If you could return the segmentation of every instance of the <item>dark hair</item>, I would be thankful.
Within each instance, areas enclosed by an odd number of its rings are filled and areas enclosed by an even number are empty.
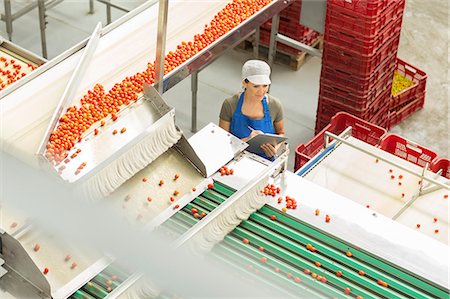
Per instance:
[[[245,83],[249,83],[250,82],[247,78],[245,79],[244,80]]]

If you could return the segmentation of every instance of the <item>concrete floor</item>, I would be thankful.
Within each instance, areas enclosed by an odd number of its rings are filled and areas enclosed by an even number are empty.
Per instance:
[[[448,2],[444,0],[406,0],[406,7],[398,56],[410,63],[424,70],[428,75],[426,100],[424,108],[391,130],[406,138],[428,147],[444,157],[450,157],[449,148],[449,81],[448,73],[450,58],[448,50]],[[275,65],[273,69],[271,94],[281,99],[284,105],[286,129],[291,150],[289,166],[293,169],[295,148],[299,143],[304,143],[313,138],[318,94],[321,62],[319,58],[309,57],[306,64],[298,71],[293,71],[283,65]],[[198,129],[210,122],[218,123],[218,116],[223,99],[239,91],[241,66],[245,60],[251,58],[250,54],[233,50],[222,56],[199,74],[198,109]],[[106,22],[106,10],[103,4],[95,2],[95,14],[88,14],[89,5],[87,0],[67,0],[47,11],[47,46],[50,59],[89,36],[98,21]],[[41,56],[41,48],[37,8],[13,22],[13,42]],[[165,98],[176,110],[176,122],[184,131],[190,137],[191,113],[190,79],[188,78],[164,94]],[[112,1],[130,9],[137,7],[145,1],[117,1]],[[13,12],[32,0],[25,1],[13,1]],[[113,9],[113,21],[123,15],[120,11]],[[5,25],[3,22],[0,26],[0,35],[7,37]],[[1,12],[4,13],[2,0],[0,2]]]

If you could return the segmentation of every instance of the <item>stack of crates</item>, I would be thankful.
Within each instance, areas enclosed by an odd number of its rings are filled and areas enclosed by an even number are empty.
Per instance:
[[[278,32],[281,34],[303,43],[309,45],[315,44],[319,37],[319,33],[309,28],[299,24],[301,11],[301,0],[296,0],[284,10],[280,12],[280,16]],[[260,31],[260,43],[263,45],[268,46],[270,41],[271,23],[271,19],[261,26]],[[280,43],[277,43],[277,50],[290,55],[297,55],[300,51],[296,49]]]
[[[327,5],[319,99],[316,120],[316,134],[322,130],[330,121],[331,117],[340,111],[344,111],[384,128],[388,128],[389,114],[389,104],[391,97],[391,90],[394,71],[397,65],[397,52],[399,43],[405,0],[328,0]]]

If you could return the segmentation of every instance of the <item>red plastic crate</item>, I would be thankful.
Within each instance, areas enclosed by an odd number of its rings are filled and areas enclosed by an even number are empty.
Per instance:
[[[349,51],[343,50],[324,41],[324,46],[322,60],[322,65],[331,67],[357,75],[368,76],[380,66],[387,61],[395,63],[397,54],[399,38],[394,37],[391,41],[387,43],[373,55],[363,55]]]
[[[295,0],[293,3],[286,8],[280,12],[280,17],[288,18],[289,19],[297,22],[298,23],[300,19],[302,2],[301,0]]]
[[[331,122],[318,134],[305,145],[303,143],[296,148],[295,165],[295,170],[299,169],[302,166],[321,150],[322,146],[323,148],[325,131],[327,131],[337,135],[341,134],[347,127],[352,126],[352,136],[356,138],[372,145],[378,145],[382,137],[386,134],[386,130],[345,112],[340,112],[331,118]]]
[[[344,111],[367,120],[374,115],[380,108],[384,106],[388,107],[390,99],[390,88],[385,89],[381,88],[377,93],[377,95],[373,97],[369,94],[368,99],[365,103],[364,97],[357,97],[353,95],[349,95],[345,96],[345,91],[339,90],[336,88],[330,88],[322,84],[321,85],[319,95],[318,109],[317,111],[326,115],[329,115],[330,117],[340,111]],[[335,94],[329,91],[334,90]],[[364,107],[359,103],[364,103]],[[353,96],[353,100],[349,98]],[[340,92],[343,94],[338,94]]]
[[[398,44],[399,43],[402,20],[403,19],[399,18],[388,25],[380,32],[374,35],[362,36],[358,33],[351,32],[342,27],[330,24],[326,27],[324,37],[329,44],[336,46],[343,50],[350,51],[365,55],[372,55],[380,49],[384,45],[389,42],[395,37]]]
[[[370,118],[369,122],[380,127],[384,128],[388,128],[389,124],[389,110],[387,105],[383,107],[375,114],[375,115]]]
[[[356,111],[361,111],[367,109],[374,101],[379,99],[379,95],[387,90],[391,90],[392,80],[391,74],[387,74],[377,82],[370,82],[373,86],[369,89],[354,89],[344,86],[332,81],[321,78],[320,85],[320,96],[325,98],[328,100],[347,106]],[[389,103],[388,99],[385,103]]]
[[[326,98],[319,97],[319,101],[316,116],[316,123],[315,132],[317,133],[325,127],[331,120],[332,116],[339,112],[345,112],[350,114],[363,120],[368,121],[376,116],[381,110],[386,109],[387,105],[382,97],[376,102],[367,109],[363,111],[355,111],[345,106],[332,102],[326,100]],[[388,93],[383,93],[384,97],[388,96]]]
[[[431,171],[438,173],[440,170],[441,172],[441,176],[446,177],[444,178],[450,179],[450,160],[445,158],[438,158],[440,159],[436,159],[431,165]]]
[[[392,77],[393,72],[397,65],[391,61],[387,60],[368,76],[363,76],[344,71],[324,65],[322,66],[321,75],[321,80],[332,82],[337,86],[342,86],[345,90],[349,90],[355,91],[359,94],[368,94],[371,89],[373,89],[374,85],[388,75]]]
[[[416,99],[413,99],[408,102],[402,104],[396,108],[392,110],[389,111],[389,122],[388,127],[391,128],[399,123],[408,117],[415,112],[423,108],[424,104],[425,96],[425,92],[422,94],[418,95]]]
[[[437,154],[430,150],[422,146],[407,140],[395,134],[389,134],[382,138],[380,146],[381,149],[412,163],[421,167],[425,167],[427,162],[430,166],[437,156]]]
[[[402,60],[397,57],[397,65],[396,69],[399,74],[413,81],[414,84],[408,88],[395,95],[396,96],[392,95],[391,104],[391,109],[398,107],[400,105],[413,99],[417,99],[420,95],[424,95],[426,87],[427,74],[423,71]]]
[[[333,5],[333,1],[328,1],[326,16],[326,26],[334,26],[335,28],[339,28],[347,32],[358,35],[361,37],[365,37],[377,35],[380,32],[390,23],[399,19],[402,19],[404,10],[405,0],[400,1],[393,1],[383,12],[373,16],[368,16],[343,8],[339,6]]]
[[[372,16],[380,14],[391,5],[404,0],[329,0],[328,3],[330,3],[334,6],[339,6],[346,9],[351,12],[356,12],[368,16]]]

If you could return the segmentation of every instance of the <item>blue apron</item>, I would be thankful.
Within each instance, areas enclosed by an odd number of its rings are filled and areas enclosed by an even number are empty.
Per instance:
[[[248,117],[242,113],[242,106],[244,99],[244,91],[240,96],[237,107],[233,115],[230,129],[231,133],[241,139],[250,136],[251,130],[247,127],[249,126],[256,130],[259,130],[265,133],[275,134],[273,123],[268,106],[268,104],[265,95],[262,101],[263,106],[264,116],[262,119],[255,120]],[[273,158],[269,158],[264,154],[259,155],[269,160],[273,160]]]

